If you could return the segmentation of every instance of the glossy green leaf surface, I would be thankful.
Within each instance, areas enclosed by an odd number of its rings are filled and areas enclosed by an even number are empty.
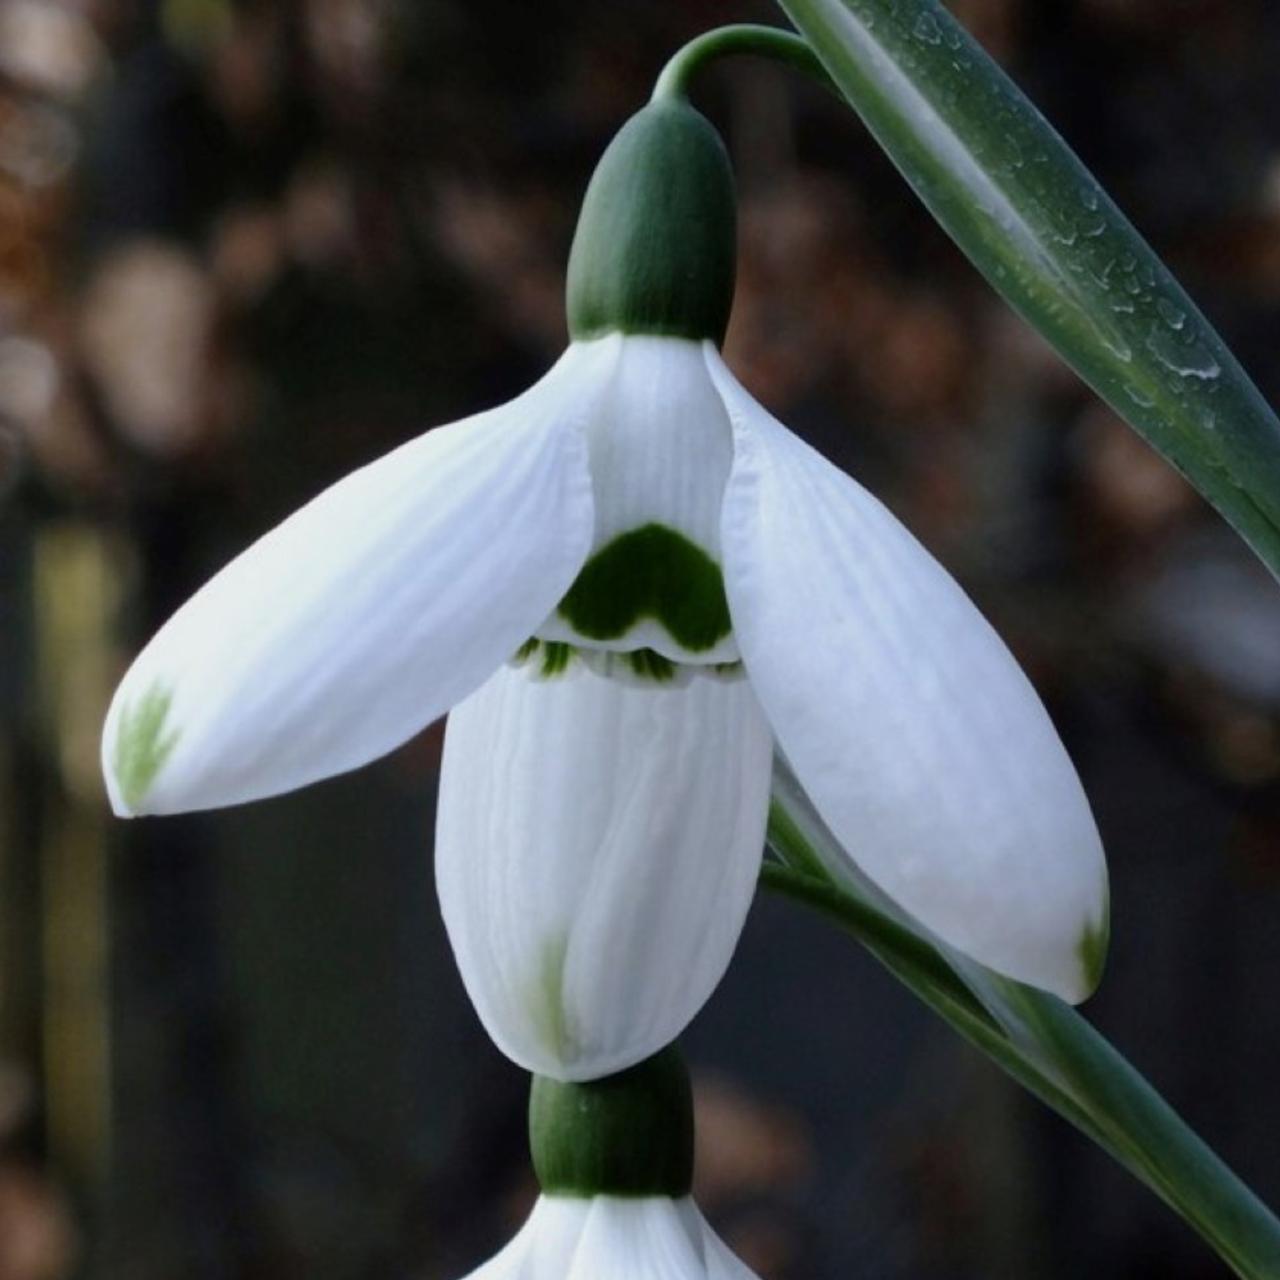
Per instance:
[[[934,939],[865,880],[820,821],[794,780],[779,772],[770,818],[769,843],[782,862],[765,864],[762,884],[825,913],[854,935],[923,1001],[1019,1082],[1110,1153],[1187,1220],[1239,1275],[1251,1280],[1280,1278],[1280,1223],[1109,1042],[1085,1018],[1058,998],[1002,977],[961,956]]]
[[[840,89],[935,217],[992,284],[1086,381],[1196,486],[1280,576],[1280,422],[1206,318],[1092,176],[1015,84],[936,0],[778,0]]]

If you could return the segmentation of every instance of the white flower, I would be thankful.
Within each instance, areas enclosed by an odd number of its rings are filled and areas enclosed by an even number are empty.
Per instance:
[[[437,843],[440,900],[465,983],[491,1035],[522,1066],[566,1080],[616,1072],[670,1042],[699,1008],[727,966],[759,872],[775,738],[822,817],[868,876],[948,943],[995,969],[1077,1000],[1093,986],[1106,927],[1106,873],[1098,834],[1071,762],[1027,679],[964,593],[881,504],[768,415],[739,385],[710,341],[615,335],[576,343],[531,391],[488,414],[431,431],[333,486],[232,562],[173,617],[139,656],[118,691],[106,723],[103,764],[117,813],[161,813],[231,804],[293,789],[380,757],[456,704],[447,733]]]
[[[520,1231],[499,1254],[471,1274],[466,1280],[755,1280],[754,1274],[734,1256],[706,1222],[690,1198],[596,1196],[588,1199],[543,1195]]]
[[[637,1063],[674,1039],[712,991],[728,963],[751,899],[761,857],[775,738],[820,813],[870,878],[947,942],[992,967],[1076,1000],[1096,979],[1106,932],[1106,877],[1099,839],[1075,773],[1036,696],[1001,643],[957,586],[881,505],[770,417],[739,385],[717,354],[732,304],[735,233],[731,167],[715,131],[685,102],[656,99],[621,130],[602,158],[585,197],[567,277],[570,348],[549,374],[519,399],[474,419],[434,430],[333,486],[234,561],[173,617],[134,663],[108,713],[103,756],[112,804],[123,814],[202,808],[269,796],[357,766],[387,752],[456,705],[446,739],[437,834],[438,891],[465,985],[494,1041],[529,1070],[560,1080],[594,1079]]]

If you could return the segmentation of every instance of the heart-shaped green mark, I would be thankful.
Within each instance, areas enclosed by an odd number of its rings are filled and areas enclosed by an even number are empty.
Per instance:
[[[643,618],[659,622],[679,645],[692,653],[710,649],[730,632],[731,622],[720,568],[703,550],[676,531],[654,522],[620,535],[598,551],[584,567],[558,608],[561,615],[584,637],[604,641],[620,638]]]

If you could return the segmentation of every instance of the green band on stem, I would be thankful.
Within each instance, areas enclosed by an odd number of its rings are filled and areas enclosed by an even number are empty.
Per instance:
[[[679,1052],[673,1046],[621,1073],[595,1081],[570,1083],[535,1075],[530,1091],[529,1130],[533,1164],[541,1189],[547,1194],[584,1198],[600,1195],[680,1198],[690,1193],[693,1164],[693,1106],[688,1074]]]

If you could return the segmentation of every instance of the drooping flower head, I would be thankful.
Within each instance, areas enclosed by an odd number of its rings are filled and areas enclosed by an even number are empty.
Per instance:
[[[541,382],[507,405],[423,435],[334,485],[232,562],[171,618],[135,662],[111,705],[103,760],[113,804],[123,815],[205,808],[269,796],[360,765],[390,750],[450,708],[437,829],[437,880],[446,923],[467,988],[495,1042],[524,1067],[560,1079],[593,1079],[637,1062],[674,1038],[712,991],[732,955],[759,871],[775,742],[825,821],[871,879],[945,941],[992,968],[1078,1001],[1095,985],[1105,947],[1107,882],[1099,837],[1072,764],[1028,680],[962,590],[878,501],[771,417],[742,387],[718,354],[734,290],[733,184],[723,146],[707,122],[682,100],[658,100],[634,117],[606,152],[586,197],[569,269],[569,349]]]

